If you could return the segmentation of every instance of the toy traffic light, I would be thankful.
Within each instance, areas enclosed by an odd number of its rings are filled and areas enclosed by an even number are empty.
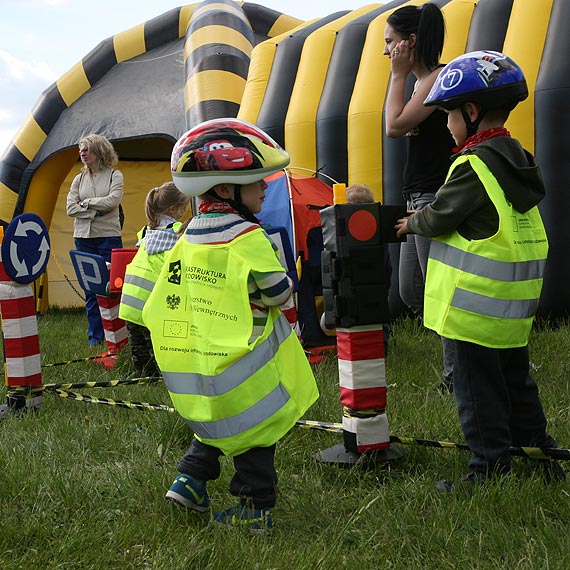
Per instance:
[[[360,203],[356,204],[339,204],[323,209],[320,213],[322,222],[324,247],[321,263],[326,325],[347,327],[385,322],[389,321],[388,286],[385,269],[385,247],[386,243],[402,241],[396,237],[394,228],[396,220],[404,216],[406,212],[405,206],[383,206],[379,203]]]

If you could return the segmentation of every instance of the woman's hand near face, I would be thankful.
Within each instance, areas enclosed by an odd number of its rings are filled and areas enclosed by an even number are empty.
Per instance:
[[[396,44],[392,51],[390,56],[391,62],[391,71],[393,75],[402,75],[406,77],[410,73],[411,73],[414,61],[414,52],[410,47],[409,40],[402,40]]]

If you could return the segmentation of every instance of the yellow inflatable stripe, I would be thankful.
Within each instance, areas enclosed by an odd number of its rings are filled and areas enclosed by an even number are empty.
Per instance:
[[[291,157],[291,163],[298,167],[316,170],[316,135],[315,122],[319,104],[338,30],[369,11],[376,9],[378,5],[370,5],[352,12],[324,26],[310,35],[305,42],[285,122],[285,146]]]
[[[131,59],[146,52],[146,47],[144,33],[144,23],[143,23],[114,36],[113,39],[114,48],[118,63]]]
[[[229,45],[238,49],[248,56],[251,56],[253,46],[241,33],[226,26],[218,25],[213,25],[198,29],[190,34],[185,44],[184,51],[185,61],[192,51],[204,45],[211,44],[224,44]]]
[[[233,6],[227,4],[221,3],[214,3],[201,6],[195,9],[193,15],[193,19],[194,19],[208,12],[218,12],[216,13],[224,12],[228,13],[229,12],[233,13],[241,19],[247,22],[247,20],[244,15],[243,11]]]
[[[441,62],[446,63],[465,52],[470,24],[474,9],[476,4],[471,0],[456,0],[445,5],[442,9],[446,25],[446,32],[443,53],[442,51]]]
[[[0,182],[0,211],[4,217],[5,221],[11,221],[18,195],[17,193],[13,191],[8,187],[4,184]]]
[[[381,200],[383,196],[382,189],[382,168],[383,128],[382,113],[390,75],[390,59],[383,55],[384,45],[384,31],[389,12],[383,12],[369,24],[366,42],[363,48],[360,65],[348,111],[348,184],[364,183],[370,186],[376,199]]]
[[[13,140],[14,146],[31,162],[46,139],[47,135],[41,128],[31,113],[24,124],[16,134]]]
[[[66,105],[69,107],[86,92],[92,87],[85,73],[82,62],[81,61],[77,63],[57,81],[57,86],[62,97]]]
[[[248,80],[247,80],[238,114],[238,118],[256,124],[263,102],[272,66],[277,48],[277,42],[273,41],[265,41],[254,48],[252,52],[251,61],[248,73]]]
[[[232,102],[239,105],[241,101],[246,82],[244,79],[230,72],[218,70],[210,70],[194,74],[187,82],[185,86],[185,107],[187,111],[193,105],[199,102],[211,100],[219,100]]]
[[[534,91],[538,74],[553,4],[553,0],[542,0],[538,3],[534,0],[514,0],[511,15],[503,48],[503,52],[511,57],[520,65],[524,72],[529,90],[529,97],[515,108],[511,114],[507,123],[507,127],[514,137],[518,138],[523,146],[531,152],[534,152],[535,125],[534,118]],[[528,47],[532,42],[532,50]]]
[[[24,211],[36,213],[41,217],[48,227],[50,227],[60,189],[70,169],[78,162],[77,147],[67,149],[55,154],[45,161],[41,165],[36,172],[30,184],[24,206]],[[67,193],[68,188],[64,189]]]
[[[192,4],[190,5],[182,6],[180,11],[179,18],[179,37],[184,37],[191,20],[191,18],[197,4]]]
[[[277,47],[279,43],[301,29],[314,23],[318,18],[307,22],[303,22],[295,28],[284,32],[255,46],[252,51],[250,66],[248,72],[248,77],[241,105],[239,110],[238,117],[256,124],[263,102],[276,52]]]
[[[304,21],[284,14],[281,14],[275,22],[267,34],[271,39],[279,35],[289,32],[298,26],[303,25]]]

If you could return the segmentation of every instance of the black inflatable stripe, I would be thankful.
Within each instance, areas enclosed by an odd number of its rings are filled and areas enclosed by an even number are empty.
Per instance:
[[[93,85],[107,73],[114,66],[118,63],[113,43],[113,38],[107,38],[99,44],[86,56],[82,59],[83,68],[90,84]]]
[[[543,176],[546,188],[546,196],[539,206],[549,239],[549,253],[539,311],[540,316],[551,318],[568,317],[570,310],[570,257],[568,253],[570,241],[570,225],[568,221],[568,213],[570,209],[570,160],[570,116],[569,111],[570,91],[570,38],[567,27],[570,20],[570,3],[566,0],[554,0],[540,68],[535,87],[535,154]]]
[[[512,8],[513,0],[480,0],[475,6],[469,29],[468,39],[465,51],[487,50],[502,51]]]
[[[188,55],[188,59],[192,62],[192,65],[198,65],[202,59],[211,57],[217,54],[220,55],[230,55],[234,57],[240,57],[247,61],[247,66],[249,67],[250,56],[237,47],[228,44],[220,43],[203,44],[194,50]],[[216,67],[212,67],[211,69],[216,69]]]
[[[285,146],[284,135],[284,124],[299,65],[301,53],[305,40],[310,34],[332,21],[348,13],[348,10],[332,14],[305,27],[281,41],[278,45],[258,117],[256,123],[261,128],[282,146]]]
[[[258,4],[244,3],[242,7],[255,33],[268,37],[269,32],[281,15],[283,13],[270,9],[266,8]]]
[[[348,137],[347,130],[349,105],[351,99],[369,24],[379,15],[387,10],[386,5],[366,14],[339,30],[328,67],[327,75],[316,118],[316,144],[317,170],[322,170],[328,176],[345,184],[348,180]],[[324,181],[330,185],[330,179],[323,177]]]
[[[0,162],[0,182],[18,194],[22,173],[30,163],[30,162],[15,145],[11,145],[4,154],[2,159]]]
[[[216,100],[207,100],[193,104],[186,113],[187,123],[188,128],[191,128],[204,121],[215,118],[228,117],[236,117],[239,110],[239,104],[228,101]]]
[[[65,102],[62,97],[56,84],[53,84],[44,91],[32,113],[34,118],[40,127],[46,134],[50,132],[62,113],[67,107]]]
[[[144,25],[144,35],[146,52],[151,50],[169,42],[178,39],[179,35],[179,21],[181,8],[176,8],[167,12],[160,16],[147,21]]]
[[[197,59],[195,65],[192,61],[192,74],[199,72],[220,70],[230,72],[246,80],[249,67],[249,58],[240,52],[236,54],[227,49],[228,46],[223,45],[219,48],[215,48],[217,44],[211,44],[213,51],[209,54]]]

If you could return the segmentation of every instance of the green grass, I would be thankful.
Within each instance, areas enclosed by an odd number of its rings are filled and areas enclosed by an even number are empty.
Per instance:
[[[341,442],[340,435],[295,427],[277,446],[280,497],[273,513],[275,528],[271,536],[251,536],[244,532],[212,525],[208,514],[190,513],[163,499],[176,473],[177,462],[191,441],[191,434],[176,413],[132,410],[69,400],[45,393],[42,411],[0,421],[0,569],[33,569],[286,570],[387,569],[570,569],[570,483],[546,486],[540,476],[530,475],[525,460],[514,459],[514,476],[488,486],[469,497],[437,495],[433,487],[438,478],[457,478],[467,469],[468,452],[405,445],[406,455],[397,461],[370,469],[344,469],[314,461],[315,453]],[[408,319],[395,324],[388,362],[388,414],[392,435],[462,442],[453,397],[435,395],[441,368],[441,350],[437,337]],[[564,324],[557,328],[542,327],[532,334],[531,355],[551,431],[563,447],[570,447],[570,326]],[[43,364],[61,362],[94,354],[86,344],[86,322],[82,312],[53,310],[38,320]],[[115,369],[108,372],[88,362],[43,368],[44,383],[126,378],[131,372],[128,351],[123,352]],[[341,422],[336,361],[332,357],[315,368],[321,396],[305,419]],[[171,405],[162,383],[77,391],[99,397]],[[224,457],[222,477],[208,485],[213,508],[220,509],[235,503],[228,490],[233,464]],[[0,389],[0,402],[5,402],[5,389]]]

